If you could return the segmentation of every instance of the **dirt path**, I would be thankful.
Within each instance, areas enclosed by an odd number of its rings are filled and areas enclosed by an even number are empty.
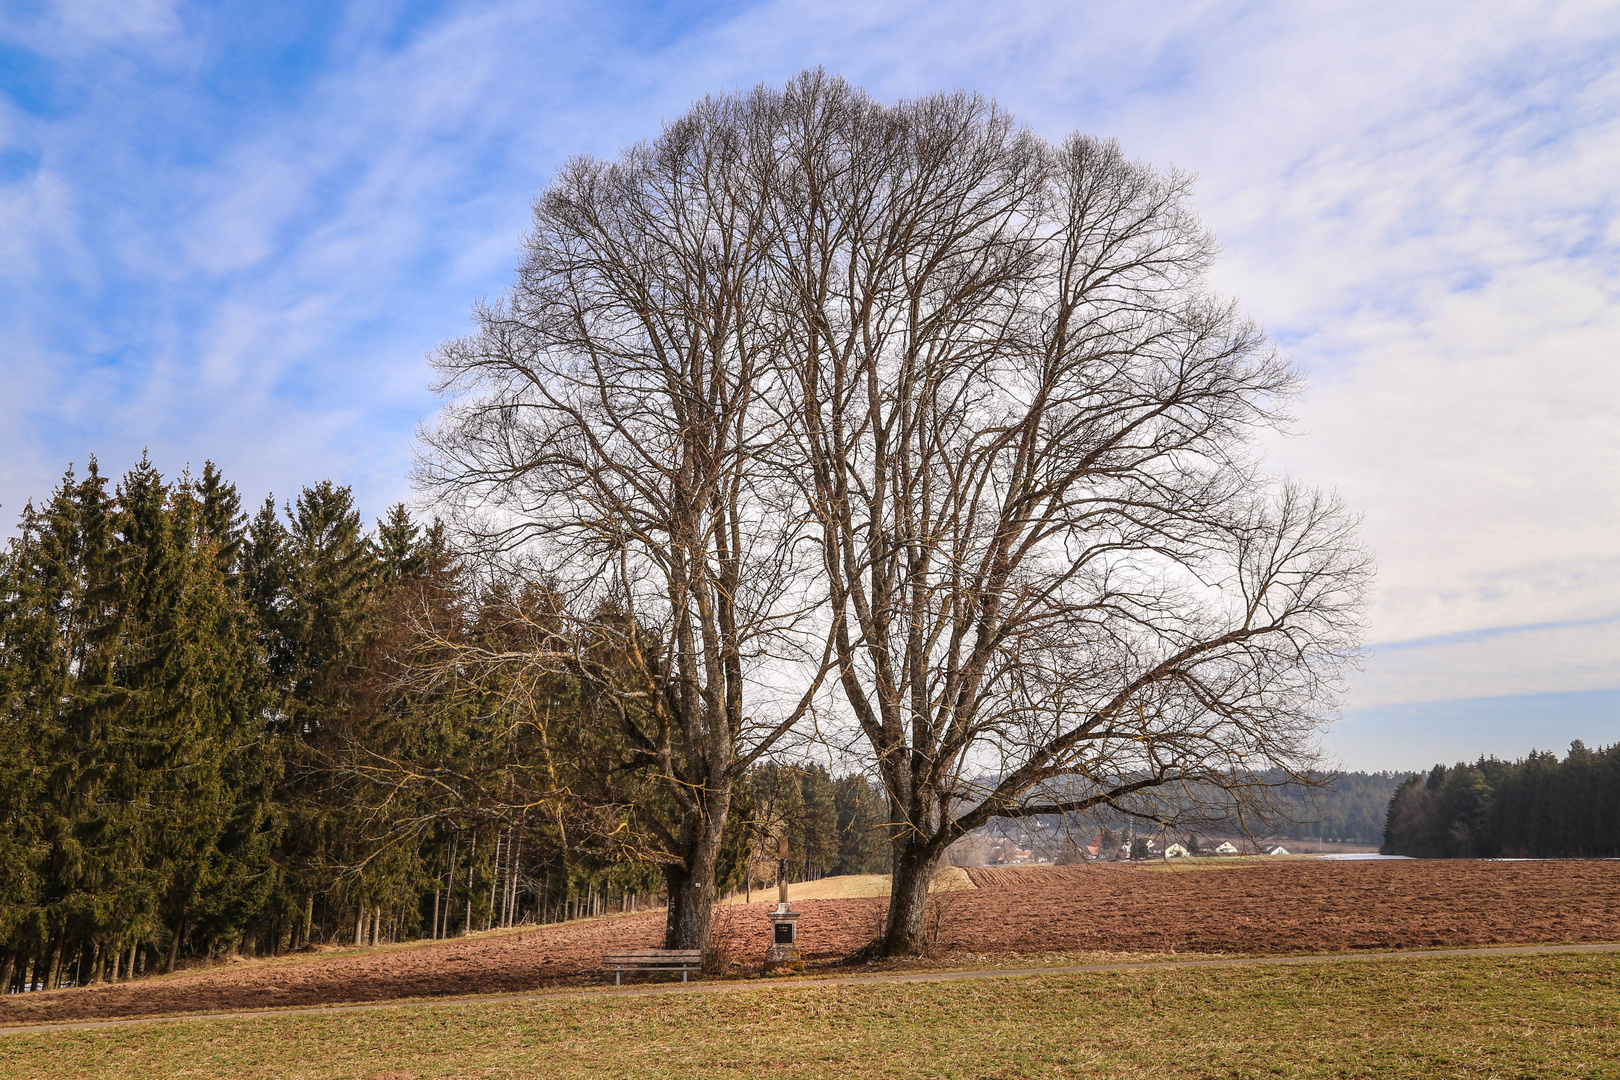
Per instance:
[[[965,969],[848,976],[737,980],[664,984],[555,992],[469,996],[437,1001],[397,1001],[342,1005],[20,1025],[0,1027],[0,1036],[58,1031],[73,1031],[152,1024],[334,1014],[417,1007],[435,1008],[497,1003],[642,997],[671,994],[774,991],[830,987],[1046,976],[1068,974],[1387,961],[1572,954],[1620,953],[1620,942],[1591,944],[1419,950],[1262,957],[1171,960],[1004,969]]]
[[[973,957],[964,967],[997,955],[1073,952],[1143,954],[1198,953],[1243,956],[1620,941],[1620,862],[1286,862],[1169,872],[1125,865],[969,871],[976,887],[942,894],[934,899],[930,925],[939,952]],[[525,994],[598,980],[601,955],[610,949],[657,946],[662,936],[663,913],[650,912],[389,948],[338,951],[183,972],[111,986],[0,996],[0,1025],[82,1021],[181,1013],[230,1012],[488,994]],[[812,961],[835,962],[880,934],[887,902],[879,897],[799,901],[801,946]],[[738,972],[756,966],[768,943],[767,903],[724,907],[716,912],[715,952],[722,967]]]

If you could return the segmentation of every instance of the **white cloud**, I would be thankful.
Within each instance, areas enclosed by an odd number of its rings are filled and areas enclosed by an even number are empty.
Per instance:
[[[177,0],[57,0],[50,7],[61,27],[69,33],[95,39],[106,40],[124,38],[157,38],[171,36],[179,32]]]
[[[32,10],[20,4],[0,12],[0,36],[20,42],[33,51],[53,58],[79,58],[112,47],[137,47],[149,50],[170,48],[183,36],[177,0],[49,0],[40,7]]]
[[[1620,11],[1605,3],[1092,5],[946,2],[804,4],[782,0],[683,27],[609,5],[478,4],[453,9],[395,47],[383,9],[355,6],[327,49],[330,63],[297,93],[213,122],[191,73],[208,50],[176,21],[172,3],[117,3],[103,43],[88,6],[60,6],[48,20],[0,22],[0,33],[58,59],[116,47],[141,62],[85,61],[84,108],[46,116],[0,111],[0,147],[38,155],[39,167],[0,187],[0,288],[12,301],[2,361],[29,401],[0,403],[0,496],[12,511],[88,448],[130,458],[148,443],[166,465],[215,456],[252,492],[331,475],[356,482],[372,511],[402,495],[412,421],[428,409],[422,352],[463,329],[470,300],[503,287],[530,198],[568,153],[613,153],[703,93],[777,80],[820,62],[888,98],[959,85],[993,94],[1050,137],[1076,127],[1121,138],[1130,154],[1200,173],[1198,205],[1227,247],[1217,281],[1267,324],[1312,376],[1296,439],[1268,444],[1271,461],[1308,480],[1337,486],[1365,515],[1381,565],[1375,640],[1448,639],[1374,657],[1357,701],[1417,700],[1620,682],[1596,659],[1620,610],[1620,406],[1620,226],[1613,179],[1620,171]],[[1600,623],[1463,640],[1458,633],[1586,620]]]
[[[1615,689],[1620,686],[1620,618],[1611,617],[1578,623],[1485,632],[1374,647],[1346,707],[1352,711],[1391,705]]]
[[[751,33],[771,62],[782,52],[809,54],[891,96],[957,84],[990,91],[1050,136],[1077,127],[1120,137],[1130,153],[1200,173],[1199,207],[1227,247],[1216,280],[1261,318],[1313,377],[1299,412],[1303,437],[1269,444],[1271,462],[1311,481],[1335,486],[1366,513],[1368,538],[1380,557],[1380,590],[1370,624],[1378,641],[1620,616],[1620,562],[1611,539],[1620,531],[1620,259],[1614,179],[1620,168],[1620,10],[1595,2],[1521,5],[1395,4],[1113,6],[1091,10],[1034,4],[821,7],[795,51],[784,6],[763,7],[728,31],[738,48]],[[1422,700],[1620,683],[1620,669],[1561,664],[1582,639],[1601,652],[1599,631],[1577,627],[1555,634],[1561,648],[1518,650],[1510,660],[1484,645],[1450,645],[1358,697]],[[1474,649],[1505,666],[1486,684],[1468,658]]]

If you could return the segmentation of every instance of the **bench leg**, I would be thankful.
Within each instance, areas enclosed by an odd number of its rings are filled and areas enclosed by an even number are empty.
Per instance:
[[[615,973],[615,986],[622,986],[621,980],[622,968],[616,968]]]
[[[683,966],[682,970],[683,978],[683,984],[688,981],[688,967]]]

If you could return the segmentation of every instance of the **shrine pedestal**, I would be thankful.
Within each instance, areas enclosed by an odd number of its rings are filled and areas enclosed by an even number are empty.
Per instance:
[[[763,971],[768,975],[802,974],[804,970],[803,958],[796,941],[796,924],[802,913],[791,911],[784,901],[767,916],[772,925],[772,941],[766,953]]]

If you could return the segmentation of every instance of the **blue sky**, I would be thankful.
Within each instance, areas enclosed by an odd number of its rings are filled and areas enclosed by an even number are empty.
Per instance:
[[[958,86],[988,92],[1049,137],[1077,128],[1120,138],[1130,154],[1199,174],[1198,206],[1226,249],[1217,276],[1312,378],[1295,435],[1267,447],[1271,466],[1337,489],[1361,511],[1381,568],[1367,663],[1327,744],[1350,767],[1422,767],[1435,761],[1620,740],[1620,9],[1609,3],[870,3],[188,3],[165,0],[8,1],[0,22],[0,519],[47,490],[69,460],[126,469],[146,446],[166,470],[214,458],[253,500],[329,476],[352,485],[370,515],[405,497],[415,424],[434,413],[423,354],[466,328],[470,302],[505,286],[532,197],[569,154],[613,154],[704,93],[746,87],[822,63],[886,99]]]

